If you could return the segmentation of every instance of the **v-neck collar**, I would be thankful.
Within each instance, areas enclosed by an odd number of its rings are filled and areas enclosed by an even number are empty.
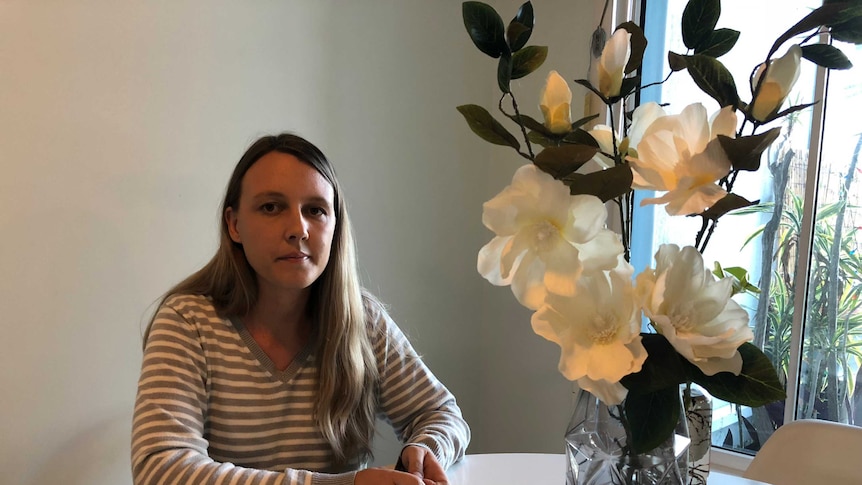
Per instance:
[[[239,318],[234,317],[229,320],[235,328],[248,349],[257,360],[261,367],[268,372],[274,377],[286,384],[290,382],[306,364],[312,355],[312,345],[314,338],[310,339],[303,349],[298,352],[288,367],[283,370],[279,370],[270,358],[259,345]]]

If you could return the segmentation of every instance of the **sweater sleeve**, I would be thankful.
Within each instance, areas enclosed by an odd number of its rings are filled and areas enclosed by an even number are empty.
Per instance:
[[[145,346],[132,427],[132,473],[135,485],[173,483],[260,485],[352,485],[355,472],[333,475],[293,469],[287,469],[283,472],[252,469],[214,461],[208,455],[208,443],[204,436],[204,425],[207,414],[207,372],[205,355],[197,328],[168,303],[159,309],[154,320]]]
[[[380,408],[386,419],[393,427],[397,435],[405,445],[416,444],[430,449],[443,467],[447,468],[463,457],[470,439],[470,430],[453,395],[432,373],[417,354],[407,339],[385,311],[380,308],[377,319],[378,329],[375,346],[380,375]]]

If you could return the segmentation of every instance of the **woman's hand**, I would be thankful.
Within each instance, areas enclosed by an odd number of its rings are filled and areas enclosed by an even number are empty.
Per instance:
[[[448,481],[445,473],[442,467],[437,460],[433,453],[426,448],[420,446],[408,445],[402,451],[401,456],[401,460],[407,472],[419,478],[437,485],[448,485]]]
[[[354,480],[354,485],[439,485],[432,480],[420,478],[413,474],[403,472],[385,468],[367,468],[356,473]],[[445,485],[447,482],[439,482]]]

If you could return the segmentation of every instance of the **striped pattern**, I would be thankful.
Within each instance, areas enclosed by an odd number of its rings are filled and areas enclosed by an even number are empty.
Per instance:
[[[278,371],[239,321],[219,318],[207,297],[180,295],[169,298],[156,314],[145,349],[134,415],[132,441],[132,467],[135,484],[170,484],[351,485],[359,462],[335,469],[333,453],[311,417],[319,367],[310,348],[300,353],[286,370]],[[390,423],[403,442],[423,445],[431,449],[445,468],[462,457],[471,435],[453,396],[427,369],[395,324],[381,308],[373,318],[372,338],[381,376],[379,415]]]

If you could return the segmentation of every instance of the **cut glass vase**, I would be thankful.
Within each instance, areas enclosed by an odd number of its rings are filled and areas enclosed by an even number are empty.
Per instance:
[[[622,406],[608,406],[586,391],[579,390],[576,400],[575,409],[566,433],[567,485],[686,485],[688,474],[688,452],[689,440],[685,414],[682,410],[682,399],[679,400],[681,418],[675,433],[663,443],[649,452],[640,454],[625,454],[626,433],[618,414]]]
[[[706,390],[696,384],[692,384],[688,395],[684,392],[683,396],[686,413],[689,435],[691,442],[689,449],[689,468],[687,485],[706,485],[710,468],[711,435],[712,427],[712,398]]]

